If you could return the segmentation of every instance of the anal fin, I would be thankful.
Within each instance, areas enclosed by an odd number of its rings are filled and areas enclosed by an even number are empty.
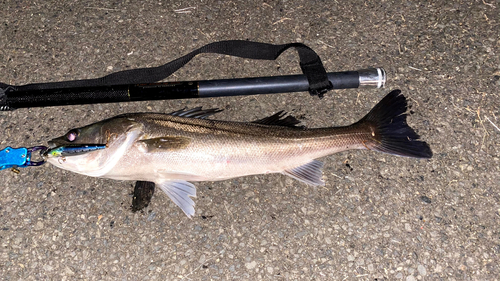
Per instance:
[[[314,185],[312,186],[320,185],[324,187],[325,183],[322,179],[322,172],[323,162],[316,160],[310,162],[301,166],[286,170],[281,173],[303,182],[309,185]]]
[[[159,183],[156,183],[161,190],[165,192],[174,203],[181,208],[186,215],[190,218],[194,217],[195,212],[194,208],[195,204],[191,197],[196,197],[196,188],[193,184],[183,180],[176,180],[174,181],[167,181]]]

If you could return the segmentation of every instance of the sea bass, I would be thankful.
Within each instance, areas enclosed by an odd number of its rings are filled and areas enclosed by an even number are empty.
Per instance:
[[[350,149],[367,149],[406,157],[429,158],[433,155],[427,143],[418,140],[419,136],[406,123],[407,100],[398,89],[389,93],[361,120],[349,126],[308,129],[298,125],[299,121],[292,116],[279,112],[269,117],[252,122],[236,122],[205,119],[221,110],[214,109],[204,110],[200,108],[176,111],[170,114],[146,113],[133,113],[120,115],[94,124],[71,130],[66,134],[49,142],[50,150],[44,154],[47,161],[60,168],[84,175],[121,180],[154,181],[189,218],[195,214],[195,204],[191,197],[196,197],[196,187],[188,181],[219,181],[243,176],[270,173],[281,173],[310,185],[324,185],[321,171],[323,163],[315,159]],[[78,153],[66,152],[64,147],[80,147]]]

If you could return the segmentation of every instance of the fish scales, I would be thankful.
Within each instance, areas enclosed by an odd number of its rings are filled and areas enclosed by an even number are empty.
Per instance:
[[[195,177],[199,180],[215,180],[250,174],[278,172],[308,162],[312,159],[323,156],[359,143],[354,137],[346,138],[342,136],[333,136],[327,132],[317,132],[313,134],[307,131],[306,137],[303,130],[284,129],[281,134],[270,134],[265,138],[255,134],[246,134],[238,128],[234,130],[226,130],[227,125],[231,125],[230,129],[241,126],[253,129],[250,127],[260,127],[268,130],[273,129],[262,126],[249,126],[245,124],[217,122],[224,127],[206,130],[190,125],[183,125],[181,130],[177,127],[163,129],[154,133],[147,133],[148,137],[167,136],[180,136],[189,139],[191,143],[182,149],[170,149],[151,155],[147,155],[148,169],[154,170],[161,166],[164,171],[166,164],[158,164],[168,162],[169,170],[177,174],[181,172]],[[116,174],[121,174],[129,167],[128,163],[146,156],[139,148],[131,150],[123,158],[124,164],[116,167]],[[140,180],[155,180],[148,175]],[[145,123],[144,128],[145,133],[151,131]],[[313,137],[316,135],[324,135],[321,137]],[[318,142],[324,143],[318,146]]]
[[[343,150],[359,147],[363,141],[368,141],[373,138],[369,133],[361,132],[355,127],[320,129],[302,129],[270,126],[255,124],[194,119],[175,121],[180,117],[170,116],[166,117],[153,114],[134,118],[135,122],[143,123],[145,131],[149,137],[166,136],[182,136],[190,139],[190,144],[182,150],[175,150],[156,154],[153,159],[149,159],[152,164],[169,160],[172,171],[196,175],[198,180],[214,180],[254,174],[279,172],[308,162],[312,159],[317,158]],[[139,155],[131,153],[130,157],[137,159]],[[156,128],[149,124],[156,124],[161,126]],[[141,178],[145,180],[153,180],[150,178]],[[165,118],[172,119],[166,122]],[[199,164],[194,166],[193,162]],[[182,123],[178,121],[188,121]]]

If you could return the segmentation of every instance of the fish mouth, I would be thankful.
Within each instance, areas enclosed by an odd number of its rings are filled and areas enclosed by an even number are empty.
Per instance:
[[[80,144],[76,143],[72,143],[64,140],[60,138],[56,138],[47,142],[48,144],[48,148],[51,149],[62,146],[77,146]]]
[[[48,144],[48,149],[52,149],[58,146],[57,145],[55,142],[51,141],[49,141]]]

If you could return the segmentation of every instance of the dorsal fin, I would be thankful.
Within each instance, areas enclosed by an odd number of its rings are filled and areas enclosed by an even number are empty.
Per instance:
[[[295,126],[301,122],[296,118],[290,115],[289,115],[285,117],[283,116],[287,115],[287,112],[282,111],[277,112],[277,113],[265,118],[257,120],[252,122],[253,123],[268,125],[282,126],[300,128],[304,128],[304,126]]]
[[[216,113],[223,111],[223,110],[216,108],[203,110],[202,107],[197,107],[190,109],[184,108],[180,110],[169,113],[169,115],[177,116],[181,117],[192,118],[204,119]]]

